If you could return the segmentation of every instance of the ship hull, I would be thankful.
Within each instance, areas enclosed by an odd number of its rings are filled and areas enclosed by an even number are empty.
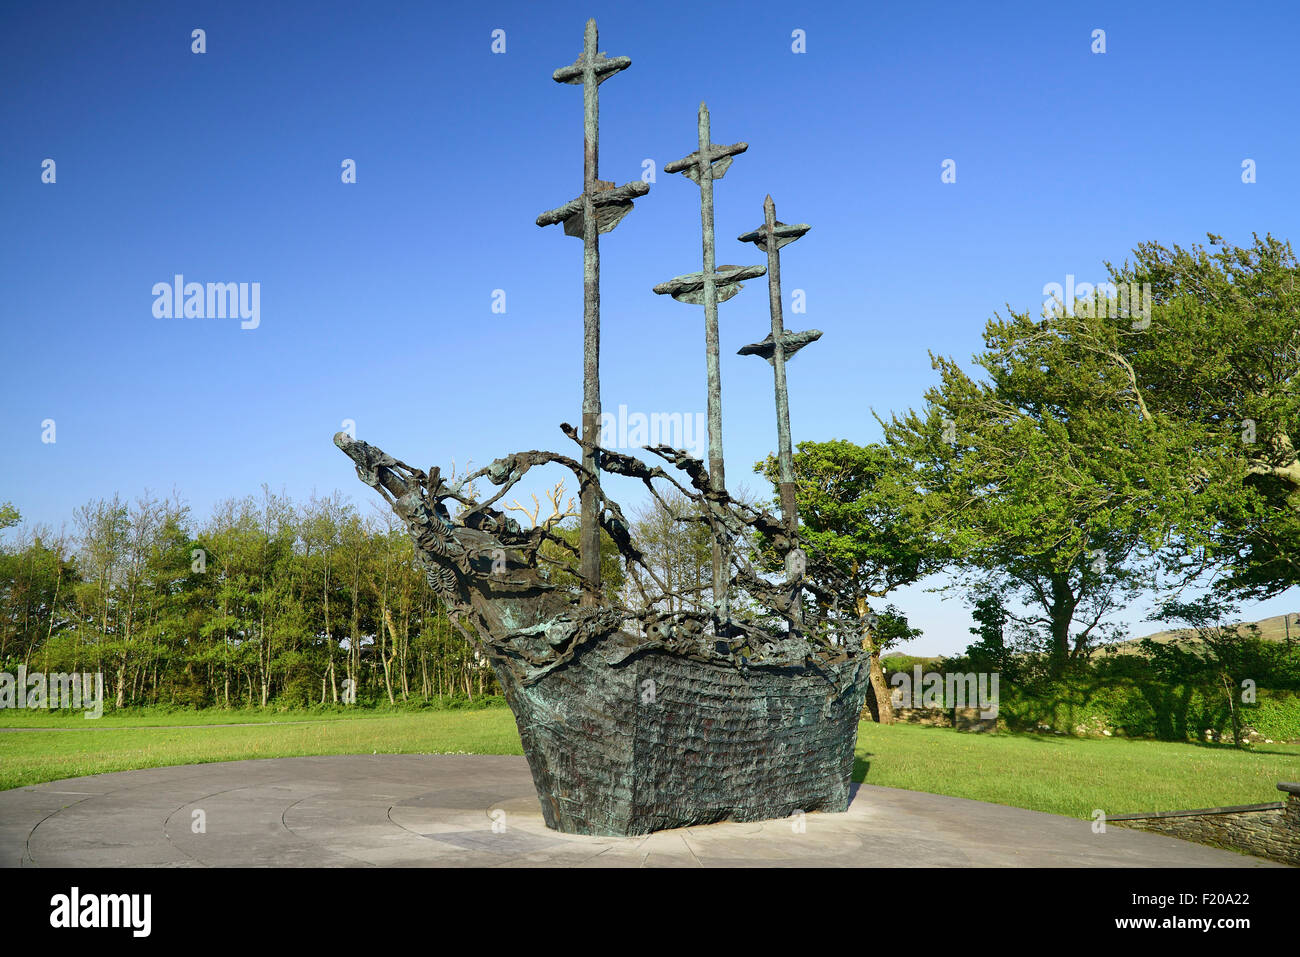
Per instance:
[[[628,636],[618,632],[593,644],[563,666],[526,685],[508,668],[496,669],[516,719],[547,826],[562,832],[599,835],[634,835],[725,820],[750,821],[787,817],[798,812],[847,810],[858,724],[868,679],[864,658],[817,667],[738,667],[725,660],[709,662],[660,650],[637,651]]]

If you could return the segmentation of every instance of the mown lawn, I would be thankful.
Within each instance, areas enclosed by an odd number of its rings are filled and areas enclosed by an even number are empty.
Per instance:
[[[860,724],[855,778],[876,785],[921,790],[1089,819],[1097,808],[1110,814],[1278,801],[1277,781],[1300,779],[1300,745],[1261,745],[1245,753],[1225,746],[1011,734],[977,735],[948,729]],[[193,712],[135,715],[117,712],[96,721],[77,721],[66,715],[10,712],[0,725],[24,730],[0,731],[0,790],[81,775],[138,768],[252,758],[355,753],[451,753],[522,754],[513,716],[503,705],[472,710],[323,713]]]
[[[108,706],[99,718],[87,719],[84,712],[76,709],[0,709],[0,728],[25,728],[85,730],[107,727],[138,727],[241,724],[255,723],[278,724],[341,719],[361,720],[444,711],[473,711],[505,705],[501,697],[485,696],[470,702],[460,699],[453,703],[441,704],[431,700],[427,705],[357,706],[330,705],[307,708],[216,708],[194,709],[171,707],[135,707],[118,710]]]
[[[1096,809],[1113,814],[1262,803],[1283,800],[1286,796],[1275,788],[1278,781],[1300,781],[1300,745],[1258,745],[1245,752],[1229,746],[1105,738],[1097,739],[1047,735],[997,733],[989,735],[907,725],[883,726],[867,722],[860,725],[854,779],[877,785],[926,791],[1088,819]]]
[[[177,722],[149,727],[135,726],[128,714],[83,722],[80,727],[64,719],[36,731],[29,720],[22,730],[0,731],[0,790],[70,777],[130,769],[257,758],[358,753],[448,753],[523,754],[512,714],[505,706],[475,710],[454,710],[372,715],[363,713],[309,716],[299,719],[288,715],[246,726],[176,726]],[[244,717],[227,715],[227,719],[242,722]]]

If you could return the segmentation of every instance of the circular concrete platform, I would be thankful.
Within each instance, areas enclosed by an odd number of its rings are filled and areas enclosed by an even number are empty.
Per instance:
[[[995,866],[1241,867],[1278,866],[1263,860],[1115,826],[1094,834],[1090,822],[940,795],[863,785],[844,814],[807,814],[803,819],[694,827],[627,839],[557,834],[544,826],[526,762],[517,756],[377,755],[286,758],[171,767],[96,775],[0,792],[0,865],[53,867],[140,866]]]

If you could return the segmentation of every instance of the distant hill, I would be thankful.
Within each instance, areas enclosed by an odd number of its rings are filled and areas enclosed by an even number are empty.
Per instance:
[[[1290,640],[1300,643],[1300,613],[1289,613],[1252,622],[1259,628],[1259,638],[1269,641],[1286,641],[1288,637],[1288,624]],[[1140,649],[1139,644],[1144,638],[1135,638],[1126,641],[1100,647],[1095,653],[1096,656],[1137,653]],[[1195,632],[1191,629],[1175,629],[1156,632],[1144,637],[1158,643],[1166,643],[1178,637],[1192,637]],[[1243,621],[1244,626],[1252,623]]]

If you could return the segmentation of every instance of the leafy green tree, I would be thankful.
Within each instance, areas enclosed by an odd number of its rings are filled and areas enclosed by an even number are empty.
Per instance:
[[[999,673],[1004,680],[1017,681],[1020,669],[1008,631],[1010,617],[999,595],[995,593],[977,593],[972,596],[972,616],[978,625],[968,630],[980,639],[966,648],[963,656],[973,670]]]
[[[811,597],[820,618],[855,622],[869,655],[871,681],[882,723],[893,723],[891,699],[880,661],[883,651],[918,634],[894,606],[873,612],[871,601],[886,598],[895,588],[913,583],[942,566],[946,552],[939,538],[927,535],[922,523],[924,506],[912,476],[912,464],[882,444],[859,446],[845,440],[800,443],[793,459],[801,535],[808,544],[807,574],[834,600],[821,603]],[[779,479],[776,458],[772,456],[754,467],[777,487]]]
[[[328,701],[332,685],[338,701],[339,677],[356,682],[358,703],[412,694],[412,677],[421,696],[473,695],[492,691],[496,678],[450,621],[425,580],[406,532],[391,519],[385,524],[362,520],[343,498],[314,499],[302,508],[263,487],[261,496],[223,501],[204,525],[194,528],[184,503],[147,494],[128,504],[118,496],[91,502],[75,513],[75,539],[34,528],[0,544],[0,662],[32,663],[48,671],[102,671],[112,700],[123,707],[160,702],[268,707],[276,702],[300,704]],[[609,587],[619,587],[621,570],[612,542],[607,542]],[[0,515],[17,520],[17,511],[6,509]]]
[[[324,645],[325,658],[321,672],[321,703],[325,703],[327,687],[334,703],[339,701],[336,661],[339,643],[335,628],[340,607],[345,607],[340,580],[342,563],[342,530],[353,510],[339,495],[328,498],[312,498],[300,517],[303,543],[306,551],[304,558],[309,564],[308,574],[312,581],[314,616],[319,628],[318,634]]]
[[[104,655],[113,651],[113,643],[121,636],[120,610],[122,606],[116,597],[123,570],[129,526],[129,507],[116,495],[111,499],[98,499],[76,510],[74,517],[79,536],[78,562],[83,570],[84,579],[77,588],[75,595],[79,608],[80,629],[77,650],[74,654],[72,671],[93,661],[95,671],[102,671]]]
[[[29,533],[24,532],[11,548],[0,546],[0,668],[10,659],[29,665],[34,655],[44,651],[44,669],[49,671],[50,652],[55,642],[61,642],[73,622],[69,599],[69,586],[78,581],[76,565],[68,554],[65,538],[38,527]]]
[[[1110,317],[1111,303],[1099,296],[1040,321],[1022,313],[988,322],[984,351],[973,358],[984,378],[975,378],[950,359],[931,356],[941,382],[926,392],[926,407],[883,423],[892,454],[913,464],[926,532],[948,550],[957,576],[954,585],[996,595],[1004,606],[1026,609],[1009,616],[1042,643],[1053,675],[1084,659],[1099,639],[1120,635],[1106,617],[1124,608],[1151,582],[1153,555],[1163,546],[1170,525],[1195,508],[1196,483],[1190,478],[1200,461],[1195,443],[1162,412],[1152,411],[1136,387],[1126,353],[1132,337],[1142,335],[1131,317]]]
[[[1178,548],[1170,551],[1172,568],[1187,578],[1208,571],[1222,572],[1218,595],[1263,599],[1279,594],[1300,583],[1300,457],[1296,445],[1300,414],[1300,271],[1290,244],[1266,235],[1240,248],[1211,233],[1208,248],[1141,244],[1134,252],[1134,261],[1112,271],[1115,283],[1151,284],[1153,307],[1148,326],[1124,341],[1123,362],[1132,369],[1133,389],[1149,411],[1197,452],[1194,479],[1200,493],[1177,521]]]
[[[1211,235],[1210,249],[1142,244],[1123,268],[1110,267],[1113,285],[1038,321],[1022,314],[989,323],[977,364],[986,376],[978,382],[947,359],[934,359],[942,384],[927,393],[927,410],[896,420],[886,434],[903,456],[915,459],[933,514],[932,527],[977,582],[1034,610],[1017,622],[1043,631],[1053,673],[1087,656],[1109,615],[1146,587],[1157,561],[1172,577],[1172,587],[1215,578],[1219,599],[1274,596],[1300,583],[1300,463],[1293,438],[1300,421],[1299,269],[1290,245],[1267,236],[1242,249]]]

